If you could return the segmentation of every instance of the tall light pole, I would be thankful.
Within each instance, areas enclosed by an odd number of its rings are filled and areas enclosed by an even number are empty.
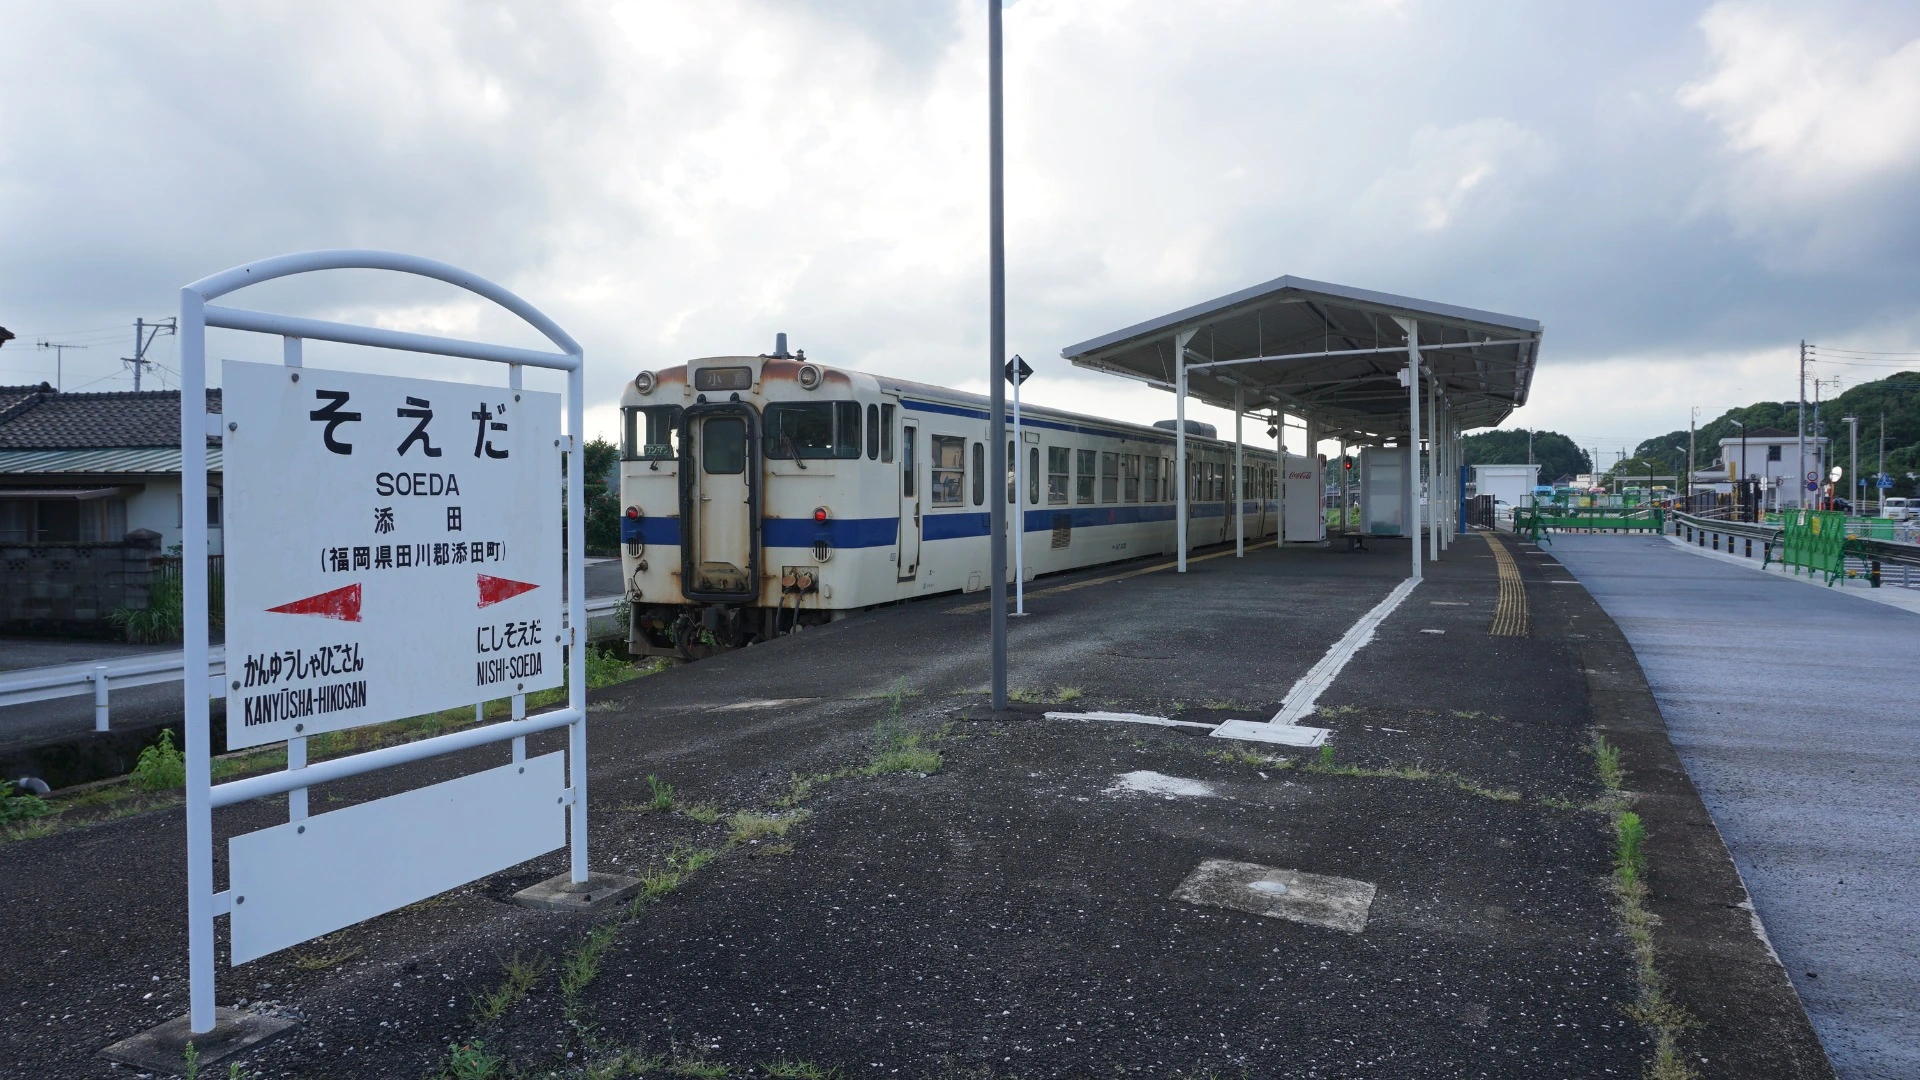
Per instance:
[[[1860,506],[1862,501],[1858,467],[1858,416],[1847,416],[1842,418],[1842,422],[1848,424],[1850,429],[1849,502],[1849,513],[1857,516],[1860,512]]]
[[[988,381],[991,388],[989,436],[990,476],[990,587],[991,709],[1004,712],[1008,703],[1006,580],[1007,574],[1007,504],[1000,490],[1007,474],[1004,364],[1005,360],[1005,309],[1002,68],[1002,0],[988,0],[990,220],[990,355]]]
[[[1806,381],[1805,377],[1808,347],[1804,339],[1800,343],[1798,388],[1799,392],[1797,449],[1798,467],[1794,480],[1797,505],[1804,510],[1806,506],[1806,425]]]

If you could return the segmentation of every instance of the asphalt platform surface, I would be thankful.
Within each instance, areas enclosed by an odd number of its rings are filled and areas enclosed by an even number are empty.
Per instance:
[[[1024,696],[1072,700],[990,713],[984,693],[986,615],[977,596],[937,598],[875,612],[596,692],[591,700],[590,837],[596,871],[662,871],[710,848],[719,856],[635,914],[558,914],[509,906],[506,896],[565,867],[560,853],[236,969],[219,962],[219,1002],[301,1017],[295,1029],[245,1054],[250,1077],[439,1077],[462,1045],[505,1059],[498,1076],[577,1076],[620,1053],[666,1055],[643,1075],[816,1075],[852,1077],[1641,1077],[1652,1040],[1631,1009],[1640,987],[1608,884],[1612,835],[1587,742],[1597,726],[1625,748],[1628,786],[1643,793],[1657,943],[1669,996],[1693,1017],[1681,1050],[1698,1077],[1830,1077],[1793,990],[1753,929],[1738,879],[1668,744],[1631,654],[1603,612],[1538,559],[1521,559],[1532,635],[1490,637],[1497,584],[1488,539],[1458,542],[1320,699],[1338,765],[1425,772],[1361,776],[1314,770],[1318,752],[1282,751],[1154,727],[1043,719],[1046,709],[1134,711],[1192,721],[1268,718],[1297,678],[1406,574],[1406,544],[1374,540],[1372,554],[1268,547],[1194,563],[1185,577],[1132,564],[1037,583],[1011,633],[1013,685]],[[126,1077],[97,1050],[185,1011],[184,850],[179,810],[165,808],[1,846],[0,1076]],[[1176,888],[1207,859],[1362,881],[1377,890],[1358,934],[1173,899]],[[497,746],[313,790],[314,813],[500,763]],[[942,755],[932,774],[847,775],[903,733]],[[785,814],[787,834],[729,845],[726,819],[703,825],[700,806]],[[285,820],[282,800],[219,811],[219,839]],[[478,1006],[516,957],[534,975],[490,1020]],[[604,926],[592,979],[565,961]],[[674,786],[677,810],[648,811],[650,773]],[[559,747],[563,734],[533,738],[530,755]],[[827,776],[797,793],[793,777]]]
[[[1920,1077],[1920,794],[1920,666],[1915,666],[1920,615],[1692,553],[1661,537],[1559,536],[1549,546],[1621,628],[1640,660],[1676,747],[1753,895],[1757,911],[1841,1077]]]

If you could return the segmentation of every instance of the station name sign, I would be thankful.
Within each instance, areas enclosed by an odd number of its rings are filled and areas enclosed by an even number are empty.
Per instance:
[[[227,360],[223,366],[223,406],[227,744],[238,748],[407,717],[561,685],[562,553],[559,394]]]

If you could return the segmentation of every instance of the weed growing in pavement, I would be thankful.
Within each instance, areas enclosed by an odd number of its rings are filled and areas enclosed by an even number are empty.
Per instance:
[[[1208,752],[1208,756],[1225,764],[1249,766],[1262,769],[1287,769],[1293,766],[1292,760],[1281,756],[1260,754],[1240,747],[1233,747],[1228,749]]]
[[[475,1020],[482,1025],[490,1024],[498,1020],[527,995],[547,969],[547,957],[537,955],[530,959],[523,959],[517,951],[502,967],[504,977],[500,985],[487,994],[474,996]]]
[[[1245,707],[1230,699],[1222,699],[1218,700],[1211,700],[1203,703],[1202,708],[1217,711],[1243,710]]]
[[[875,725],[875,743],[872,755],[867,765],[857,771],[860,775],[871,776],[909,772],[929,775],[938,771],[944,760],[938,751],[925,746],[921,734],[906,732],[903,721],[904,703],[908,694],[903,680],[898,680],[888,695],[887,714]]]
[[[562,962],[560,984],[563,1015],[585,1046],[591,1046],[595,1040],[592,1026],[588,1020],[586,1007],[580,999],[580,993],[598,977],[606,950],[610,947],[619,929],[619,923],[608,922],[596,927],[582,941]]]
[[[1459,774],[1447,770],[1431,769],[1421,765],[1374,767],[1335,764],[1332,743],[1323,743],[1318,761],[1300,766],[1302,771],[1323,775],[1359,778],[1386,778],[1420,782],[1431,781],[1446,783],[1467,794],[1502,802],[1519,802],[1519,792],[1485,787]]]
[[[502,1075],[503,1058],[487,1051],[480,1041],[473,1041],[452,1045],[440,1076],[446,1080],[491,1080]]]
[[[782,1061],[762,1064],[761,1068],[770,1080],[838,1080],[842,1075],[841,1069],[834,1067],[824,1067],[808,1062]]]
[[[129,780],[134,786],[147,791],[160,791],[183,787],[185,783],[185,757],[175,746],[171,729],[163,729],[155,742],[141,751],[135,767],[129,775]]]
[[[667,1062],[666,1056],[661,1054],[649,1054],[642,1051],[629,1049],[620,1051],[586,1064],[582,1073],[583,1080],[613,1080],[625,1077],[639,1077],[662,1070]]]
[[[729,816],[728,821],[731,831],[728,842],[735,844],[749,843],[768,838],[784,838],[793,826],[806,820],[811,815],[803,809],[784,815],[775,815],[746,811],[741,811]]]
[[[1589,808],[1611,811],[1614,840],[1612,889],[1624,933],[1631,946],[1638,985],[1637,1002],[1627,1011],[1653,1035],[1654,1051],[1646,1071],[1651,1080],[1689,1080],[1696,1075],[1684,1060],[1678,1044],[1681,1031],[1696,1025],[1685,1009],[1666,998],[1664,980],[1658,969],[1654,930],[1659,918],[1647,909],[1645,826],[1639,815],[1628,808],[1630,797],[1624,790],[1624,767],[1620,750],[1595,733],[1593,744],[1597,775],[1609,797]]]
[[[1603,735],[1596,732],[1593,738],[1592,751],[1595,757],[1597,774],[1604,788],[1610,792],[1619,792],[1623,790],[1623,781],[1624,777],[1619,748],[1608,743]]]
[[[791,842],[782,842],[780,843],[759,845],[749,852],[749,857],[761,857],[788,856],[794,853],[795,845]]]
[[[352,947],[336,953],[322,954],[294,952],[291,961],[295,968],[304,971],[321,971],[333,968],[361,954],[363,949],[359,947]]]
[[[691,819],[701,824],[710,825],[718,821],[721,815],[720,809],[710,804],[704,803],[695,803],[683,807],[683,812]]]
[[[664,867],[650,867],[641,877],[642,891],[629,908],[630,916],[637,917],[645,905],[656,901],[680,887],[688,878],[719,857],[721,852],[714,849],[677,846],[666,855]]]
[[[673,788],[656,776],[649,774],[646,779],[650,793],[647,801],[641,805],[641,809],[652,812],[668,812],[675,808],[675,799]]]
[[[1318,765],[1322,769],[1329,769],[1334,765],[1335,755],[1334,745],[1330,742],[1323,742],[1320,748]]]

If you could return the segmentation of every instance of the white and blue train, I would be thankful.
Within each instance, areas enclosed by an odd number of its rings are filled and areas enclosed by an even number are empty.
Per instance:
[[[772,355],[712,357],[638,374],[622,398],[622,551],[633,653],[695,658],[887,603],[986,588],[990,564],[988,498],[1017,500],[1028,577],[1175,550],[1174,432],[1032,406],[1022,409],[1023,491],[1015,492],[1011,476],[989,483],[987,445],[990,402],[980,395],[831,367],[787,354],[784,334]],[[1235,538],[1231,444],[1193,432],[1188,436],[1189,544],[1199,546]],[[1245,448],[1244,532],[1249,541],[1278,534],[1283,480],[1274,451]],[[1312,513],[1317,522],[1319,462],[1290,457],[1300,490],[1314,492]]]

